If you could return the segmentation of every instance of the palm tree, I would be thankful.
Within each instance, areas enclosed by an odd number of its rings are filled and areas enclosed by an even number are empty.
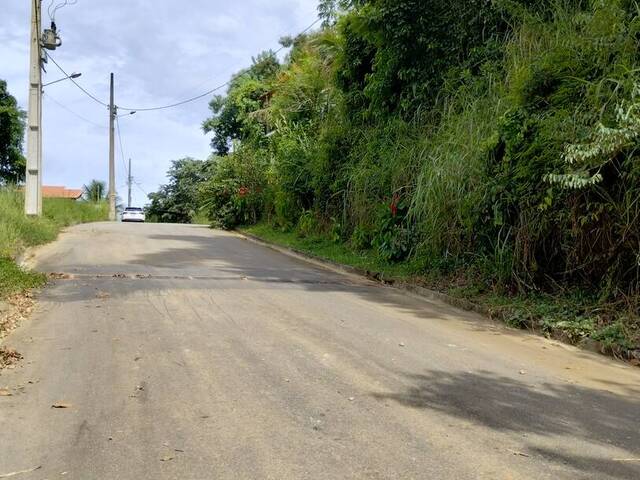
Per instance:
[[[86,200],[92,201],[96,203],[106,198],[106,182],[93,179],[88,185],[83,185],[83,195]]]

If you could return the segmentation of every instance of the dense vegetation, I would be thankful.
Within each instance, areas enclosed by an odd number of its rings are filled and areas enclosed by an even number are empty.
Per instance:
[[[214,157],[202,164],[197,198],[191,185],[185,206],[200,204],[214,224],[226,228],[263,222],[303,238],[319,237],[390,264],[400,262],[437,286],[448,284],[527,303],[533,298],[556,298],[559,310],[528,308],[512,316],[515,322],[566,327],[576,339],[591,337],[628,352],[640,348],[639,300],[640,296],[640,164],[636,150],[640,139],[640,9],[634,0],[323,0],[319,8],[325,24],[319,32],[282,41],[292,49],[283,64],[269,51],[255,58],[251,66],[234,76],[226,95],[214,98],[204,130],[213,134]],[[161,209],[183,211],[184,207],[169,206]]]
[[[206,162],[189,158],[184,158],[173,162],[167,174],[170,180],[168,184],[161,186],[158,191],[149,194],[150,203],[146,208],[147,221],[171,223],[191,223],[199,218],[198,198],[198,190],[200,186],[209,176],[209,169],[213,166],[212,162]]]

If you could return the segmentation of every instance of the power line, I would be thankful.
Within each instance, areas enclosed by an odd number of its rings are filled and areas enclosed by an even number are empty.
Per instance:
[[[76,5],[78,0],[65,0],[57,4],[56,4],[55,8],[53,7],[55,0],[51,0],[51,1],[47,10],[49,17],[52,22],[55,22],[55,16],[57,11],[66,6]]]
[[[140,108],[128,107],[123,107],[119,106],[120,109],[139,112],[150,111],[154,111],[172,108],[189,103],[207,96],[221,89],[230,85],[232,81],[239,77],[236,77],[218,86],[203,93],[185,100],[162,106]],[[297,35],[299,36],[305,34],[321,21],[322,19],[319,18]],[[287,47],[282,46],[273,53],[275,55]],[[249,74],[248,70],[242,74]]]
[[[101,105],[108,108],[110,105],[100,100],[94,95],[92,94],[84,88],[64,70],[55,60],[51,55],[47,53],[47,58],[51,60],[58,69],[67,77],[71,80],[76,87],[77,87],[90,98]]]
[[[124,168],[124,172],[127,172],[128,170],[125,160],[123,145],[120,128],[118,116],[116,114],[115,118],[116,122],[116,127],[119,143],[121,156],[121,160],[123,164]]]
[[[143,194],[148,197],[148,196],[147,192],[143,189],[139,183],[134,180],[133,181],[133,182],[137,187]]]
[[[55,99],[50,94],[43,92],[43,96],[47,97],[50,100],[61,108],[80,119],[96,127],[103,129],[106,127],[104,126],[92,121],[77,113]]]
[[[232,81],[239,77],[234,77],[228,81],[205,92],[185,100],[179,101],[171,104],[153,107],[136,108],[130,107],[118,107],[125,110],[140,112],[154,111],[172,108],[186,104],[197,100],[212,94],[230,85]],[[90,98],[101,105],[109,108],[108,104],[100,100],[80,85],[75,79],[71,78],[67,72],[47,53],[47,56],[61,72],[69,78],[74,84],[77,87]],[[305,34],[322,20],[319,18],[299,33],[298,36]],[[274,55],[280,52],[287,47],[282,46],[274,52]],[[247,71],[242,74],[247,74],[251,72]]]

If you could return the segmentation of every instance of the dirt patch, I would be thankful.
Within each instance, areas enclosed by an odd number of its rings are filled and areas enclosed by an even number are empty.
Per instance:
[[[31,292],[26,292],[24,293],[16,294],[1,302],[2,304],[0,310],[0,339],[4,338],[20,324],[22,320],[26,319],[31,313],[34,307],[35,301]]]
[[[4,347],[0,347],[0,369],[12,366],[18,362],[23,358],[21,354],[15,350]]]

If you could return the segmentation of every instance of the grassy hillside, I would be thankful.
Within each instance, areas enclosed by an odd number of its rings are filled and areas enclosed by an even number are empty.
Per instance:
[[[10,188],[0,188],[0,299],[17,292],[43,284],[43,279],[40,275],[22,270],[15,264],[14,260],[25,248],[46,243],[55,239],[62,227],[79,223],[106,220],[108,213],[108,206],[104,203],[78,202],[61,199],[44,199],[43,208],[43,217],[37,218],[24,216],[24,201],[22,193]]]

